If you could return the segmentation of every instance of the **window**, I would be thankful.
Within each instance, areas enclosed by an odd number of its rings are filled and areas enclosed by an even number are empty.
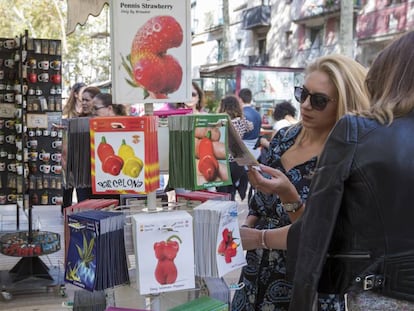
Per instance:
[[[240,52],[241,48],[241,42],[242,40],[241,39],[237,39],[237,51]]]
[[[321,27],[316,27],[314,28],[310,28],[310,33],[311,49],[318,49],[322,46],[322,42],[323,28]]]
[[[266,65],[268,60],[267,58],[266,49],[267,44],[266,39],[259,39],[258,42],[259,60],[259,64],[262,65]]]
[[[259,55],[262,55],[266,53],[266,39],[259,39],[258,41],[258,45]]]
[[[223,40],[219,39],[217,41],[217,62],[221,62],[223,59]]]

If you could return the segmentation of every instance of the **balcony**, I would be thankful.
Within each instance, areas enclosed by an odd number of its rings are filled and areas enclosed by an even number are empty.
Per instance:
[[[266,5],[263,5],[259,6],[244,10],[243,12],[243,17],[242,28],[246,30],[250,30],[263,27],[270,27],[271,21],[271,7]]]
[[[298,0],[294,0],[292,14],[292,20],[296,23],[315,25],[323,24],[325,19],[329,17],[339,15],[340,13],[340,0],[316,0],[310,1]]]
[[[389,6],[359,15],[357,19],[357,37],[359,40],[366,39],[387,35],[393,35],[408,30],[410,22],[407,21],[409,8],[414,5],[414,1],[409,1]]]

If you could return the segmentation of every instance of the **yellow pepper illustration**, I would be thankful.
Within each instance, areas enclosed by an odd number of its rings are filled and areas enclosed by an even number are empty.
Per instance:
[[[121,146],[119,147],[118,154],[124,161],[124,165],[122,169],[122,173],[128,176],[133,178],[137,178],[142,170],[143,166],[143,161],[139,158],[135,156],[135,153],[133,148],[127,144],[123,138]]]
[[[135,157],[135,153],[133,148],[130,145],[126,144],[125,138],[124,140],[123,138],[121,146],[119,147],[118,154],[124,161],[127,159],[131,157]]]

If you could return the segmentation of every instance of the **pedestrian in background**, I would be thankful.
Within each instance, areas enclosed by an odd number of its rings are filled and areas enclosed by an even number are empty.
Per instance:
[[[98,93],[93,99],[92,104],[93,106],[92,111],[93,115],[98,117],[109,116],[126,116],[127,114],[126,107],[122,104],[116,104],[112,102],[112,95],[108,93]]]
[[[85,83],[81,82],[78,82],[73,85],[70,89],[70,93],[62,112],[62,117],[67,119],[79,116],[82,112],[82,100],[81,96],[82,90],[86,87]]]
[[[101,93],[99,88],[92,86],[88,86],[83,89],[81,94],[82,100],[82,113],[78,116],[83,117],[93,117],[93,100],[95,96]],[[77,201],[80,202],[91,198],[92,194],[92,187],[88,186],[82,187],[76,187]],[[91,172],[84,172],[87,173]]]
[[[97,94],[101,93],[99,88],[92,86],[88,86],[83,89],[81,94],[82,102],[82,112],[78,115],[81,117],[88,117],[92,116],[93,100],[93,99]]]
[[[64,179],[63,186],[64,187],[63,194],[63,201],[61,209],[62,215],[65,208],[71,206],[73,202],[73,187],[69,186],[69,182],[68,182],[71,177],[67,175],[67,161],[66,163],[67,155],[67,135],[68,119],[77,117],[81,114],[82,110],[82,99],[81,95],[82,91],[86,86],[83,82],[78,82],[73,85],[70,89],[70,93],[62,112],[62,129],[64,133],[62,141],[62,157],[63,179]]]
[[[205,95],[203,91],[199,85],[195,82],[193,80],[192,85],[192,98],[190,102],[185,103],[185,108],[188,108],[193,109],[193,113],[197,114],[200,113],[206,113],[205,108]]]
[[[247,132],[241,137],[246,146],[252,154],[257,160],[260,154],[260,150],[254,149],[257,140],[260,134],[261,128],[261,118],[260,114],[252,105],[252,94],[251,90],[247,88],[244,88],[239,91],[238,96],[241,101],[243,112],[244,117],[254,125],[252,131]]]
[[[295,124],[298,122],[296,118],[296,108],[288,101],[284,101],[275,105],[273,113],[273,117],[276,122],[274,123],[272,137],[281,129]],[[261,150],[260,162],[262,162],[265,157],[268,150],[270,141],[265,137],[260,137],[259,145],[262,149]]]
[[[296,118],[296,108],[288,101],[284,101],[275,105],[273,113],[273,117],[275,121],[273,128],[274,132],[273,135],[282,128],[285,127],[290,126],[297,123],[298,121]]]
[[[220,105],[218,111],[220,113],[225,113],[229,115],[232,124],[240,136],[240,138],[247,133],[253,130],[253,123],[245,118],[238,98],[234,95],[230,95],[225,97],[221,100]],[[248,185],[248,181],[247,174],[245,170],[244,166],[240,166],[235,162],[233,157],[231,155],[229,158],[230,169],[232,181],[232,185],[224,186],[217,187],[217,191],[231,194],[231,200],[235,200],[236,191],[238,192],[242,201],[245,198]]]

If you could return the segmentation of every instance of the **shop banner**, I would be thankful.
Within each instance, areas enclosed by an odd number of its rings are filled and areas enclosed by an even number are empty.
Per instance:
[[[159,187],[158,138],[157,140],[158,117],[154,116],[132,117],[127,116],[125,117],[99,117],[90,119],[91,161],[92,188],[94,194],[109,193],[136,193],[143,194],[156,191]]]
[[[134,227],[135,249],[135,253],[137,261],[137,278],[139,290],[141,295],[189,289],[195,288],[194,254],[193,233],[193,223],[191,215],[184,211],[176,211],[174,212],[139,214],[133,215]]]
[[[144,1],[124,0],[112,0],[111,5],[112,20],[111,24],[112,44],[112,79],[114,102],[123,104],[169,102],[187,102],[191,100],[191,55],[190,0],[148,0]]]

